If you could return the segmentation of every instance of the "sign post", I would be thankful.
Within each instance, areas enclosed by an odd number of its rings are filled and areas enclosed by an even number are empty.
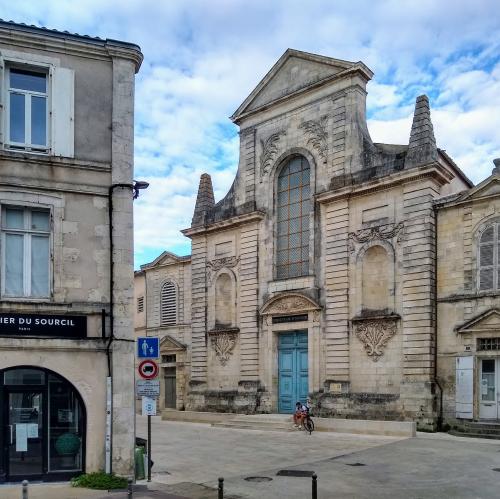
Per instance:
[[[151,416],[156,415],[156,399],[159,395],[159,382],[157,379],[159,369],[158,365],[153,359],[159,359],[159,338],[155,337],[139,337],[137,340],[137,357],[142,360],[138,367],[138,372],[142,380],[137,381],[136,390],[137,388],[137,394],[142,396],[142,414],[147,416],[147,481],[151,483],[151,450],[152,446],[151,427]]]

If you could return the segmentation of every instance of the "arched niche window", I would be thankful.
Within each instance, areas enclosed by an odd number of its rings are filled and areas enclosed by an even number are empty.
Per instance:
[[[161,325],[172,325],[176,324],[177,320],[177,288],[173,282],[167,281],[162,286],[160,296],[160,321]]]
[[[390,267],[389,256],[385,248],[379,245],[375,245],[367,249],[363,256],[362,267],[362,310],[386,310],[389,306],[389,287]]]
[[[280,171],[277,181],[277,241],[276,264],[276,278],[281,279],[309,275],[309,253],[311,200],[310,187],[310,167],[308,161],[303,156],[295,156]]]
[[[228,273],[222,273],[217,278],[215,284],[215,326],[218,327],[223,326],[227,327],[233,325],[233,312],[235,304],[233,294],[233,283]]]
[[[498,290],[500,281],[499,270],[499,229],[500,223],[494,223],[486,228],[482,233],[479,240],[479,244],[478,257],[479,261],[478,268],[478,289],[482,291],[485,290]]]

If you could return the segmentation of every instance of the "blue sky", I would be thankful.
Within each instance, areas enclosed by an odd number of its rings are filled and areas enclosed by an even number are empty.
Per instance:
[[[490,175],[493,158],[500,156],[500,15],[497,0],[407,0],[301,0],[79,0],[30,0],[0,0],[0,18],[97,36],[131,41],[140,45],[145,57],[136,85],[135,177],[151,182],[150,188],[135,203],[135,232],[136,266],[152,260],[165,249],[181,254],[190,253],[190,243],[178,232],[190,224],[200,173],[207,172],[212,175],[216,199],[222,198],[232,183],[238,162],[238,129],[227,119],[288,47],[342,59],[365,62],[376,74],[369,84],[367,103],[370,133],[374,141],[407,144],[415,98],[422,93],[429,94],[435,133],[439,146],[447,151],[475,183]]]

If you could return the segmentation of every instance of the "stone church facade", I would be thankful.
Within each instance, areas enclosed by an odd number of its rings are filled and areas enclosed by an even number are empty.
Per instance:
[[[231,118],[240,128],[240,159],[235,181],[226,196],[215,204],[210,176],[202,176],[191,226],[182,232],[191,239],[192,255],[183,258],[166,252],[136,273],[136,334],[161,336],[162,366],[166,374],[160,403],[167,407],[190,410],[241,412],[291,412],[296,401],[311,396],[316,415],[352,418],[417,420],[421,427],[434,427],[443,412],[455,418],[455,371],[448,359],[439,370],[437,362],[445,355],[455,356],[464,335],[449,334],[450,324],[440,322],[438,312],[465,322],[498,300],[493,289],[478,308],[469,301],[463,311],[459,301],[437,303],[437,296],[469,292],[472,276],[471,232],[476,219],[492,212],[489,197],[475,213],[474,201],[458,201],[474,187],[449,156],[436,146],[427,96],[418,96],[408,145],[374,144],[369,135],[365,115],[367,84],[374,74],[365,65],[288,49]],[[467,231],[467,268],[463,269],[464,282],[448,281],[462,260],[461,252],[447,248],[446,237],[457,241],[462,230]],[[437,222],[448,217],[454,220],[447,223],[448,236],[437,237]],[[445,327],[448,343],[435,341]],[[437,268],[442,256],[444,268]],[[442,285],[435,279],[443,274]]]

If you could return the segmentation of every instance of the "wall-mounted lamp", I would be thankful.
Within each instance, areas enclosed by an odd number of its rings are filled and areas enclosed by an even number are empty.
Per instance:
[[[139,181],[133,180],[133,199],[137,199],[139,195],[139,191],[142,190],[146,189],[149,187],[149,183],[145,181]]]

